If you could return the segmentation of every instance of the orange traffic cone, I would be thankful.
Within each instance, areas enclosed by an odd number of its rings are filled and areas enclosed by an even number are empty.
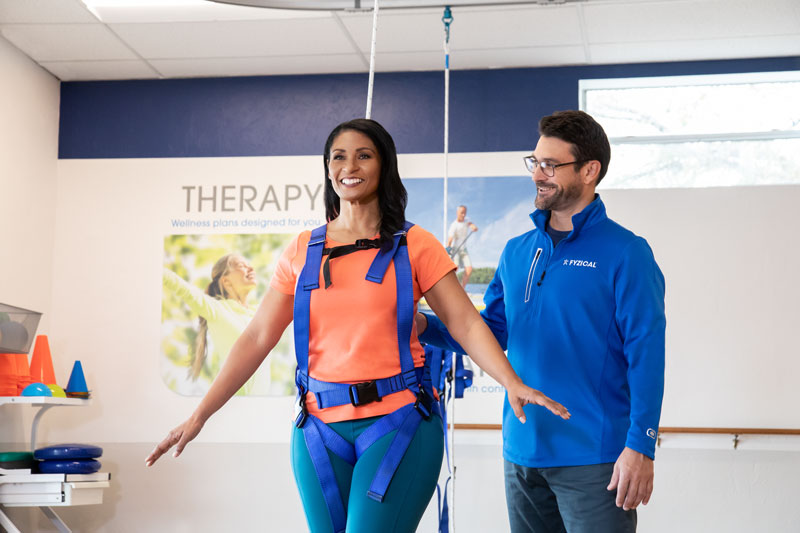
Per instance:
[[[36,339],[33,354],[30,365],[30,371],[31,381],[45,384],[46,385],[56,384],[56,382],[49,344],[47,335],[38,335]]]
[[[16,354],[10,354],[2,353],[0,356],[0,396],[17,396],[17,381]]]
[[[20,395],[23,389],[32,383],[27,354],[16,354],[17,372],[17,384],[18,390],[17,394]]]

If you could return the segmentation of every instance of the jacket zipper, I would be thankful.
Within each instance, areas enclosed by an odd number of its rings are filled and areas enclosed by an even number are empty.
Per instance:
[[[542,248],[538,248],[532,261],[529,271],[524,299],[525,303],[529,302],[531,295],[535,269],[543,250]]]

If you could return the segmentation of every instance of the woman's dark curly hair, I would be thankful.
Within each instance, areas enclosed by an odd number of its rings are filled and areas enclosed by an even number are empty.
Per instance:
[[[334,128],[326,141],[323,154],[325,179],[324,198],[327,222],[329,222],[337,217],[340,211],[340,200],[333,188],[329,175],[330,152],[333,142],[339,134],[345,131],[356,131],[369,137],[378,151],[381,168],[377,192],[380,215],[380,239],[382,248],[391,247],[394,232],[401,231],[405,222],[405,209],[407,205],[407,192],[401,180],[398,168],[396,147],[390,134],[376,121],[369,119],[354,119],[340,124]]]

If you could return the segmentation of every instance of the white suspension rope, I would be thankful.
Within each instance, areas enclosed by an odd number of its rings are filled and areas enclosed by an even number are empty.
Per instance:
[[[445,37],[443,46],[445,55],[444,82],[444,153],[443,192],[444,196],[443,205],[443,238],[445,243],[447,242],[448,224],[448,176],[449,142],[449,34],[450,24],[453,19],[448,6],[442,19],[445,25]]]
[[[376,46],[377,36],[378,11],[379,9],[378,0],[374,0],[372,34],[370,60],[369,72],[368,91],[365,118],[370,119],[371,115],[374,79]]]

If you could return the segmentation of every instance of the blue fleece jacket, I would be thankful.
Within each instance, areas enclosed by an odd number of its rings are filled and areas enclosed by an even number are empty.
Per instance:
[[[483,318],[507,353],[511,364],[523,381],[566,406],[573,416],[567,422],[538,406],[525,406],[527,424],[519,423],[505,398],[503,417],[504,457],[511,462],[528,467],[574,466],[614,462],[625,446],[653,458],[663,396],[665,339],[664,278],[646,241],[609,219],[598,195],[590,205],[572,218],[573,231],[555,247],[544,229],[550,212],[536,210],[531,216],[536,228],[507,242],[494,277],[486,291]],[[464,353],[437,317],[430,315],[421,341]]]

